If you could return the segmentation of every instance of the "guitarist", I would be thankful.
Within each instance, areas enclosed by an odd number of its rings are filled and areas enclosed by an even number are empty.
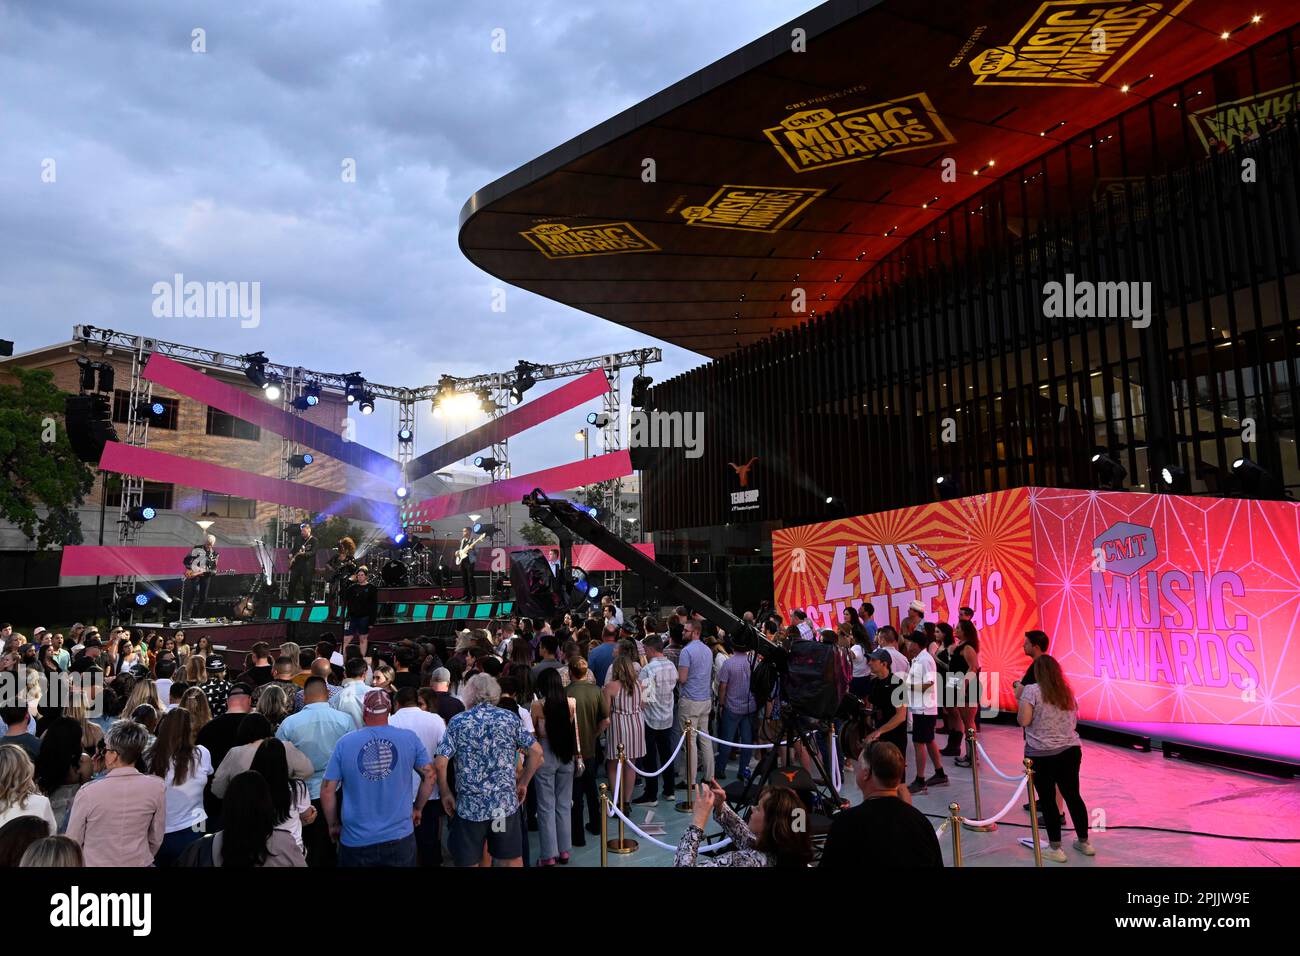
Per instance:
[[[186,619],[185,610],[188,603],[191,615],[197,615],[199,610],[205,607],[211,576],[216,572],[219,554],[215,549],[216,537],[211,534],[207,534],[203,545],[194,547],[183,561],[185,571],[182,586],[182,599],[181,618]]]
[[[317,542],[312,536],[312,528],[309,522],[303,522],[300,526],[302,541],[298,549],[291,558],[288,600],[306,604],[311,600],[316,561],[316,550]]]
[[[470,527],[464,527],[462,537],[457,553],[460,557],[459,564],[464,592],[464,599],[473,601],[476,597],[476,593],[474,580],[475,554],[474,540]]]

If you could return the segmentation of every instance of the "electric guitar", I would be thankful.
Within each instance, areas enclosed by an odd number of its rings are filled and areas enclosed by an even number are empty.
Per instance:
[[[199,549],[197,554],[192,555],[189,567],[186,568],[183,575],[185,579],[193,579],[216,572],[216,566],[219,555],[216,551],[212,552],[210,558],[206,549]]]
[[[251,590],[237,602],[234,612],[234,618],[241,620],[252,619],[255,615],[256,601],[265,586],[261,576],[255,576]]]
[[[473,549],[488,536],[485,534],[479,534],[467,542],[463,548],[458,549],[455,553],[455,563],[458,565],[466,560]]]

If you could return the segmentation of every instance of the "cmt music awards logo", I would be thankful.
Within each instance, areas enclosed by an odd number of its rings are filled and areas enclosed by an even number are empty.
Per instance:
[[[1207,153],[1212,153],[1218,143],[1231,147],[1264,134],[1275,124],[1282,122],[1295,109],[1296,87],[1282,87],[1242,99],[1207,106],[1189,113],[1189,120]]]
[[[737,478],[739,486],[743,490],[730,492],[731,512],[755,510],[759,508],[759,489],[749,487],[751,469],[758,460],[757,456],[752,458],[743,465],[729,462],[729,466],[734,472]]]
[[[560,259],[659,251],[659,247],[639,232],[628,221],[588,226],[571,226],[559,223],[539,224],[519,234],[549,259]]]
[[[825,193],[825,189],[786,187],[757,187],[733,185],[723,185],[705,204],[683,208],[681,214],[690,226],[763,232],[774,232],[789,224],[818,197]]]
[[[764,133],[790,167],[797,173],[875,158],[879,156],[937,146],[955,141],[925,93],[917,93],[892,100],[838,112],[826,107],[793,112],[776,126],[765,129]]]
[[[967,63],[975,76],[974,85],[1076,87],[1096,87],[1108,80],[1134,53],[1192,1],[1186,0],[1171,7],[1166,3],[1136,3],[1125,0],[1084,3],[1050,0],[1042,5],[1007,45],[985,49]]]

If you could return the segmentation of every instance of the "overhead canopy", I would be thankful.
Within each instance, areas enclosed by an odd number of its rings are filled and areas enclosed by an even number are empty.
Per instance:
[[[713,358],[833,308],[887,252],[1000,173],[1011,169],[1289,24],[1294,17],[1275,3],[1255,11],[1233,0],[1026,2],[1018,0],[860,0],[827,3],[481,189],[468,200],[461,213],[460,247],[472,262],[504,281]],[[807,299],[803,312],[792,307],[799,288]]]

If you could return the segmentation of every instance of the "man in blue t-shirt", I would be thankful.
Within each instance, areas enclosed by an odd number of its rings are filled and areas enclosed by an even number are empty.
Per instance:
[[[713,652],[700,640],[700,621],[688,620],[685,624],[684,636],[685,642],[678,659],[680,693],[678,718],[683,726],[686,719],[692,719],[694,730],[709,733],[709,719],[712,709]],[[697,755],[695,769],[703,772],[703,781],[714,778],[714,753],[712,744],[707,742],[701,747],[697,736],[693,744]],[[697,781],[687,778],[687,787],[694,787]]]
[[[415,732],[389,725],[390,699],[384,690],[370,690],[363,699],[363,727],[340,738],[328,762],[321,789],[321,803],[332,838],[339,840],[339,866],[416,866],[417,852],[414,830],[436,783],[431,757]],[[414,770],[422,778],[412,807],[410,774]],[[343,792],[343,811],[340,823],[338,790]]]
[[[618,626],[607,622],[602,633],[602,643],[592,650],[588,656],[589,667],[595,678],[597,685],[603,687],[607,675],[612,665],[617,642],[620,636]]]

